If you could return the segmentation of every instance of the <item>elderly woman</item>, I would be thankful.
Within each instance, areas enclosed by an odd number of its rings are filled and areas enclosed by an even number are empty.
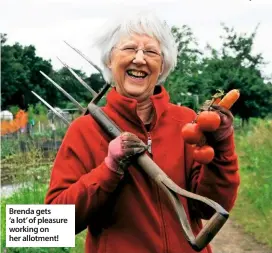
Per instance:
[[[169,26],[152,15],[141,14],[133,16],[113,24],[104,30],[98,41],[102,54],[102,62],[104,66],[104,78],[113,85],[107,96],[107,104],[102,110],[125,132],[112,141],[90,115],[81,116],[72,123],[67,132],[56,158],[52,172],[50,185],[46,198],[46,203],[57,204],[75,204],[76,214],[76,234],[87,228],[86,252],[141,253],[157,253],[161,252],[178,253],[188,253],[195,252],[190,246],[183,235],[174,211],[169,204],[169,200],[157,185],[140,169],[130,162],[140,153],[146,152],[173,181],[183,188],[216,201],[228,211],[233,207],[236,198],[239,181],[237,156],[235,150],[233,137],[232,116],[230,112],[221,108],[220,114],[222,122],[220,128],[207,138],[209,143],[215,150],[215,158],[207,165],[200,165],[193,161],[192,154],[193,147],[185,143],[181,135],[181,129],[185,124],[194,120],[196,113],[187,107],[174,105],[169,102],[169,96],[162,84],[176,63],[177,51]],[[191,202],[183,198],[182,202],[194,233],[198,233],[202,227],[201,220],[210,218],[213,213],[209,207]],[[202,252],[211,252],[209,245]]]

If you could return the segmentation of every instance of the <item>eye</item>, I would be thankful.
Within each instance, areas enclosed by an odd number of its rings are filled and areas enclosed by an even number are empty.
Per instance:
[[[145,51],[149,54],[155,54],[159,55],[159,53],[153,50],[147,50]]]
[[[160,53],[154,50],[145,50],[146,54],[152,56],[160,56]]]
[[[136,49],[136,48],[131,46],[128,46],[123,48],[122,47],[122,51],[130,52],[134,52]]]

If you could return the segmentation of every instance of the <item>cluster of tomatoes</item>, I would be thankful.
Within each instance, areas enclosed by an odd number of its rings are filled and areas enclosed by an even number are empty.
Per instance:
[[[208,164],[213,160],[214,156],[214,149],[210,146],[206,144],[206,140],[204,132],[212,132],[218,129],[220,125],[221,121],[219,114],[215,111],[207,110],[208,111],[203,111],[197,115],[196,119],[191,123],[186,123],[182,129],[182,135],[185,142],[189,144],[196,145],[196,146],[193,152],[193,159],[198,162],[202,164]]]
[[[221,99],[224,94],[223,90],[218,90],[219,92],[214,95],[212,100],[207,110],[202,112],[198,114],[197,118],[191,123],[185,125],[182,130],[182,134],[184,141],[197,147],[194,150],[193,156],[194,160],[200,163],[204,164],[208,164],[213,160],[214,156],[214,149],[208,145],[206,145],[206,140],[205,136],[202,132],[211,132],[215,131],[219,128],[221,121],[220,117],[218,113],[210,110],[210,106],[214,103],[224,108],[229,110],[232,106],[238,99],[240,95],[239,89],[232,89]]]

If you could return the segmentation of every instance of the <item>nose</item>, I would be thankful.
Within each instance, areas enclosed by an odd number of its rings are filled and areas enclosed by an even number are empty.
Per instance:
[[[143,50],[142,51],[141,49],[137,51],[135,55],[135,58],[133,59],[133,63],[138,64],[146,64],[146,59],[145,61]]]

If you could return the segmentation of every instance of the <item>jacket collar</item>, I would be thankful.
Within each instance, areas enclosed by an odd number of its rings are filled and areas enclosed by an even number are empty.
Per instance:
[[[142,122],[137,114],[137,100],[132,98],[125,97],[118,93],[115,88],[112,88],[107,96],[107,103],[105,107],[106,110],[112,110],[119,114],[122,117],[138,125],[142,125]],[[150,98],[154,108],[155,108],[155,114],[153,120],[151,124],[153,128],[159,120],[163,113],[167,110],[169,101],[169,96],[167,92],[163,86],[156,86],[154,94]]]

